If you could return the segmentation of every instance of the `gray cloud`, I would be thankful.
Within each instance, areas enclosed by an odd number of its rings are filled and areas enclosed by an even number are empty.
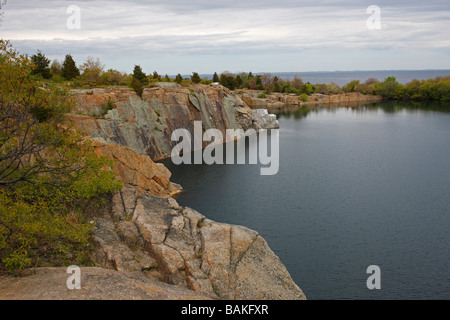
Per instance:
[[[38,48],[51,57],[60,58],[69,52],[82,59],[92,55],[125,67],[137,60],[151,59],[164,66],[170,65],[166,61],[179,57],[180,62],[198,61],[200,57],[208,57],[210,62],[227,61],[238,64],[240,59],[268,69],[287,68],[283,59],[295,64],[300,56],[309,61],[307,67],[318,69],[322,66],[334,63],[334,69],[341,69],[353,62],[353,68],[360,69],[367,64],[367,52],[378,52],[377,56],[369,54],[381,65],[391,68],[397,54],[410,55],[411,69],[420,56],[427,60],[429,55],[434,57],[433,65],[449,68],[449,62],[444,57],[450,48],[449,23],[450,5],[448,1],[434,0],[426,2],[397,0],[391,1],[384,0],[376,1],[381,8],[382,30],[368,30],[366,23],[368,16],[366,9],[373,1],[300,1],[296,0],[226,1],[199,0],[190,2],[183,0],[153,1],[136,0],[132,1],[105,0],[83,1],[57,1],[15,0],[5,5],[5,20],[0,29],[0,37],[11,39],[18,48],[28,53],[34,53]],[[74,4],[81,8],[81,30],[70,30],[66,29],[67,7]],[[355,55],[351,61],[346,61],[345,51]],[[247,56],[253,56],[254,60],[247,60]],[[314,61],[314,55],[321,58]],[[325,56],[329,61],[324,63]]]

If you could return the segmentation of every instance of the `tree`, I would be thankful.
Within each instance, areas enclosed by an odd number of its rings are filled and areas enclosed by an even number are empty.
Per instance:
[[[299,77],[297,76],[296,75],[292,81],[292,84],[294,88],[298,90],[302,88],[304,84],[303,80]]]
[[[148,80],[146,74],[144,73],[139,65],[135,65],[133,72],[133,75],[134,79],[138,80],[142,85],[146,85],[148,84]]]
[[[212,81],[216,83],[219,82],[219,77],[216,71],[213,76],[213,80]]]
[[[50,260],[53,265],[58,257],[75,261],[85,252],[88,244],[90,227],[87,221],[87,213],[82,210],[91,201],[106,193],[118,190],[121,185],[116,181],[114,172],[102,169],[112,165],[111,161],[96,154],[93,146],[69,126],[61,125],[63,114],[69,111],[73,102],[68,93],[55,86],[42,89],[38,82],[34,82],[30,76],[33,62],[13,49],[8,42],[0,41],[0,231],[0,271],[17,272],[31,266],[39,266],[39,261]]]
[[[376,93],[389,99],[396,99],[400,97],[403,93],[404,87],[399,83],[398,82],[395,77],[391,76],[392,77],[388,77],[382,82],[376,83]]]
[[[87,81],[88,83],[92,85],[99,84],[99,81],[103,72],[104,67],[105,66],[101,63],[99,58],[88,57],[86,61],[80,66],[80,70],[83,71],[81,75],[83,80]]]
[[[231,90],[234,90],[235,82],[235,78],[233,74],[229,72],[226,71],[221,74],[219,79],[219,83],[225,87]]]
[[[79,76],[80,76],[80,71],[77,66],[75,62],[70,54],[69,54],[65,56],[65,59],[62,68],[62,76],[69,81]]]
[[[152,78],[152,79],[157,81],[161,81],[161,77],[158,73],[157,71],[154,71]]]
[[[31,59],[35,66],[31,73],[31,74],[36,75],[40,75],[45,79],[49,79],[51,78],[50,67],[49,69],[50,60],[46,58],[44,54],[39,50],[37,50],[37,53],[32,56]]]
[[[50,71],[52,75],[55,75],[62,76],[62,66],[60,62],[56,59],[54,59],[51,64],[50,67]]]
[[[356,90],[357,85],[361,84],[360,83],[360,80],[352,80],[343,87],[343,91],[347,93],[350,92],[355,92]]]
[[[183,78],[180,73],[178,73],[175,79],[175,81],[179,84],[181,84],[183,80]]]
[[[195,84],[197,84],[201,82],[201,79],[198,73],[197,72],[193,72],[193,75],[191,77],[191,81]]]
[[[136,93],[138,96],[142,98],[143,92],[143,87],[141,81],[140,81],[135,77],[133,76],[132,80],[131,85],[133,89]]]
[[[102,83],[113,85],[121,85],[126,84],[127,80],[127,75],[123,74],[119,71],[114,69],[109,69],[105,72],[103,72],[101,77],[102,79]]]
[[[259,74],[256,78],[256,83],[255,81],[256,87],[256,89],[259,90],[263,90],[262,80],[260,75]]]

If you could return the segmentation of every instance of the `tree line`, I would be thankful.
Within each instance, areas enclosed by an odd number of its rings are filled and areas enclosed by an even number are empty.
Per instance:
[[[207,78],[201,78],[197,72],[193,72],[191,76],[183,77],[179,72],[174,78],[166,74],[162,76],[156,70],[151,74],[144,73],[140,65],[135,65],[132,74],[123,73],[114,69],[105,70],[105,66],[101,62],[99,58],[88,57],[86,61],[78,67],[71,55],[67,54],[62,64],[57,60],[50,61],[39,49],[30,59],[35,65],[31,75],[56,82],[71,81],[72,87],[78,87],[111,85],[130,86],[141,96],[145,87],[160,82],[174,82],[184,85],[218,83],[231,90],[247,89],[264,91],[260,96],[273,92],[299,95],[299,99],[306,100],[308,96],[315,93],[328,95],[333,94],[355,92],[380,95],[389,99],[404,100],[431,100],[450,101],[450,76],[438,77],[434,79],[422,80],[415,79],[404,85],[398,82],[395,77],[389,77],[381,81],[371,78],[363,82],[359,80],[353,80],[342,86],[334,82],[326,84],[313,84],[303,81],[301,77],[296,76],[291,80],[282,79],[269,73],[255,75],[251,72],[241,72],[236,74],[226,71],[219,75],[216,71],[211,79]]]

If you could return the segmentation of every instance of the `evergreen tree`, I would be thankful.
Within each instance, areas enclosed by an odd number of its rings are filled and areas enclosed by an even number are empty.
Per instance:
[[[259,90],[263,90],[263,88],[261,76],[258,75],[256,79],[256,89]]]
[[[50,79],[51,77],[50,69],[49,64],[50,64],[50,60],[46,58],[44,54],[39,50],[38,50],[36,54],[31,57],[31,61],[34,63],[35,67],[36,68],[32,70],[31,74],[36,75],[40,75],[45,79]]]
[[[154,80],[161,81],[161,77],[155,70],[152,77],[153,79]]]
[[[201,79],[198,73],[197,72],[193,72],[193,75],[191,77],[191,81],[195,84],[197,84],[201,82]]]
[[[181,83],[183,79],[183,76],[182,78],[181,74],[178,73],[175,79],[175,80],[178,84],[182,84]]]
[[[137,80],[143,85],[149,84],[148,83],[147,75],[142,71],[142,69],[139,65],[135,65],[133,72],[133,77]]]
[[[234,90],[235,82],[235,78],[233,74],[226,72],[225,72],[221,74],[219,79],[219,83],[225,87],[231,90]]]
[[[80,71],[77,67],[75,63],[75,62],[70,54],[67,54],[65,58],[62,68],[62,76],[68,80],[71,80],[75,78],[80,75]]]
[[[241,77],[239,76],[241,75],[237,75],[235,79],[234,80],[234,87],[237,88],[241,88],[241,87],[243,83],[243,81]]]
[[[132,80],[131,85],[133,89],[136,93],[138,96],[142,98],[143,91],[143,87],[141,81],[140,81],[135,77],[133,76]]]
[[[219,82],[219,77],[216,71],[213,76],[213,82]]]

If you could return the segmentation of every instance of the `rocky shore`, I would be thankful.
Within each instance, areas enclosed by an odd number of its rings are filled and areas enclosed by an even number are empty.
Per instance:
[[[173,197],[183,188],[170,180],[171,174],[168,169],[153,161],[169,157],[172,147],[171,132],[179,127],[193,130],[192,122],[200,119],[203,123],[203,129],[214,128],[223,132],[227,129],[247,129],[278,128],[277,118],[264,111],[252,110],[237,96],[222,86],[215,87],[202,85],[186,88],[173,84],[161,84],[156,87],[145,89],[142,100],[134,92],[124,88],[77,90],[71,92],[77,104],[72,113],[67,115],[67,122],[73,124],[76,129],[81,130],[92,140],[98,153],[112,158],[116,164],[115,172],[124,185],[122,190],[110,196],[105,205],[93,219],[93,249],[90,253],[90,258],[96,268],[82,268],[81,290],[69,290],[66,286],[67,275],[64,268],[43,268],[32,271],[33,275],[22,278],[8,278],[0,280],[0,299],[230,299],[249,300],[264,299],[303,300],[306,296],[293,280],[284,265],[258,233],[245,227],[214,222],[193,209],[180,206]]]
[[[269,113],[275,113],[289,110],[291,111],[300,107],[309,106],[321,106],[330,107],[335,106],[356,107],[364,103],[378,102],[383,100],[383,96],[373,95],[367,95],[355,92],[328,95],[320,94],[313,94],[309,96],[307,101],[300,101],[298,96],[294,94],[272,93],[266,95],[266,98],[261,98],[257,97],[264,91],[240,89],[235,91],[236,95],[252,109],[267,109]]]

